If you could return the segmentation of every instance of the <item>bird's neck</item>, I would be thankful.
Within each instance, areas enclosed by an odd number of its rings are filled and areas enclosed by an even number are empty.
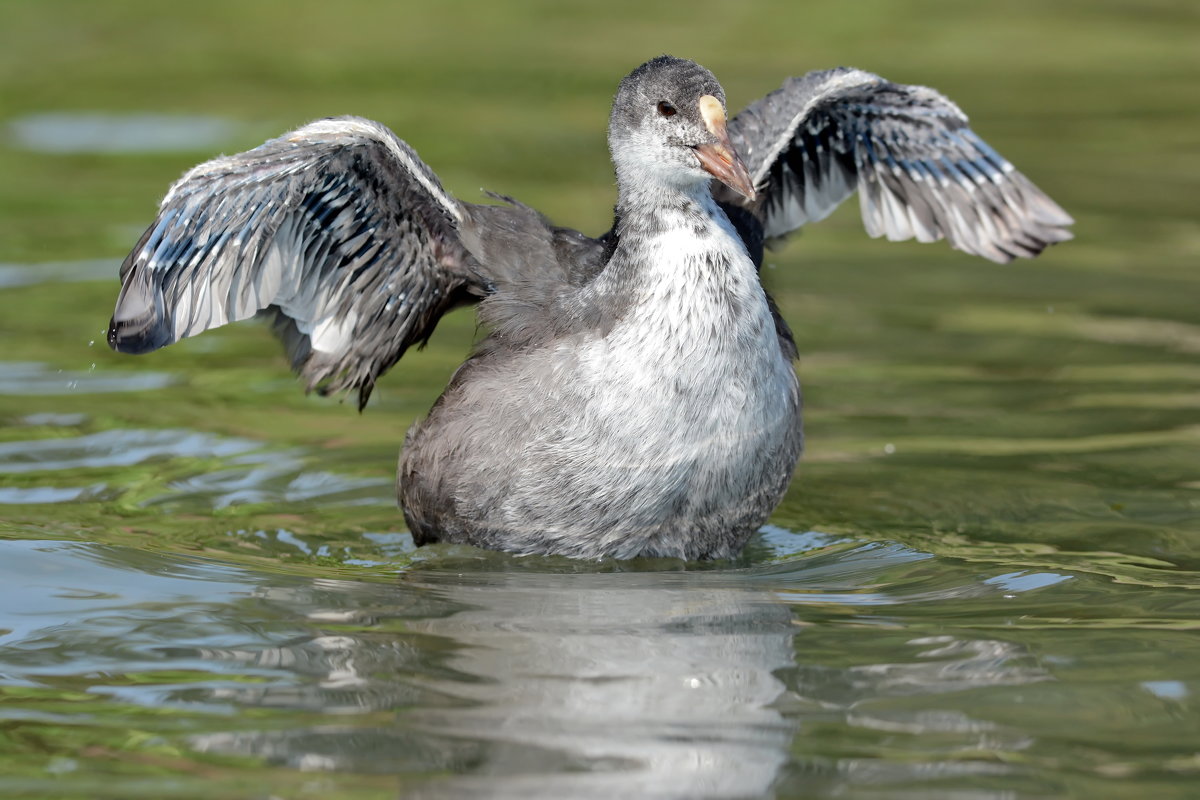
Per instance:
[[[677,285],[705,286],[721,294],[731,281],[743,285],[748,294],[761,294],[756,270],[740,238],[704,183],[683,187],[642,182],[632,187],[624,185],[617,207],[617,248],[601,282],[625,288],[663,286],[669,295]]]
[[[731,222],[707,191],[678,192],[658,188],[651,192],[623,194],[619,210],[617,246],[606,268],[586,289],[618,320],[608,337],[613,347],[626,347],[640,368],[659,376],[672,376],[676,386],[690,386],[703,395],[702,385],[712,385],[716,373],[728,375],[743,370],[784,374],[791,369],[781,357],[773,317],[754,264]]]
[[[658,219],[677,210],[694,207],[700,208],[712,204],[708,181],[698,181],[690,180],[676,184],[664,181],[648,180],[645,174],[624,176],[618,169],[618,180],[619,192],[616,210],[619,220]]]

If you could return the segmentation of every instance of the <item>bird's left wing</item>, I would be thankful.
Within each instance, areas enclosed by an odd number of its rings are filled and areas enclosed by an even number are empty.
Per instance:
[[[483,293],[458,230],[465,211],[408,145],[381,124],[348,116],[314,122],[249,151],[198,165],[173,185],[162,202],[156,219],[121,266],[122,285],[108,334],[109,345],[120,352],[148,352],[209,329],[263,312],[273,314],[294,366],[311,389],[357,389],[361,408],[379,375],[395,363],[410,345],[428,338],[441,315],[458,301]]]
[[[766,239],[783,236],[808,222],[823,219],[857,189],[864,224],[871,237],[928,242],[946,238],[953,247],[1000,262],[1038,255],[1047,245],[1071,238],[1071,217],[968,127],[968,119],[952,101],[930,88],[896,84],[857,69],[840,68],[788,79],[781,88],[750,105],[729,123],[730,139],[746,163],[759,197],[749,202],[714,181],[714,192],[722,204],[744,206],[760,220]]]

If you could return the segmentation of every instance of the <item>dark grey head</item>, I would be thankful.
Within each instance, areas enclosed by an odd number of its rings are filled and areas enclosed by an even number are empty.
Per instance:
[[[694,62],[663,55],[642,64],[622,80],[614,100],[609,127],[609,144],[619,181],[652,184],[681,189],[708,182],[714,176],[736,191],[753,199],[754,191],[745,167],[731,145],[726,132],[725,94],[711,72]]]

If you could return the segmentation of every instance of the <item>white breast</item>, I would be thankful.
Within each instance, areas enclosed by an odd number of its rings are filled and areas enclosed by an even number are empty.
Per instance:
[[[703,233],[698,233],[695,215],[670,220],[640,254],[643,279],[628,314],[606,335],[584,343],[580,373],[595,384],[591,412],[605,419],[612,458],[632,466],[639,462],[653,471],[659,466],[756,457],[765,439],[779,440],[785,427],[793,424],[798,386],[791,364],[781,352],[772,316],[753,263],[726,217],[709,201]]]

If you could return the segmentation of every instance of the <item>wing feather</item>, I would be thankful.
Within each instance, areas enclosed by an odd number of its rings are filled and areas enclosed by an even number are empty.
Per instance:
[[[379,123],[351,117],[318,121],[241,154],[219,158],[191,169],[167,192],[156,219],[121,266],[122,287],[109,331],[109,344],[123,352],[147,352],[208,329],[263,313],[279,317],[275,326],[307,387],[330,391],[356,389],[364,405],[377,377],[397,361],[408,347],[427,338],[445,310],[479,288],[458,232],[464,208],[443,189],[435,176],[405,143]]]
[[[929,242],[944,238],[955,248],[1000,262],[1037,255],[1050,244],[1071,238],[1071,217],[969,128],[967,118],[953,102],[930,88],[895,84],[860,70],[841,68],[788,79],[782,88],[757,101],[729,122],[730,138],[747,163],[759,196],[752,204],[716,183],[713,189],[721,203],[745,205],[757,215],[768,239],[781,237],[807,223],[825,218],[857,189],[864,226],[871,237]]]

